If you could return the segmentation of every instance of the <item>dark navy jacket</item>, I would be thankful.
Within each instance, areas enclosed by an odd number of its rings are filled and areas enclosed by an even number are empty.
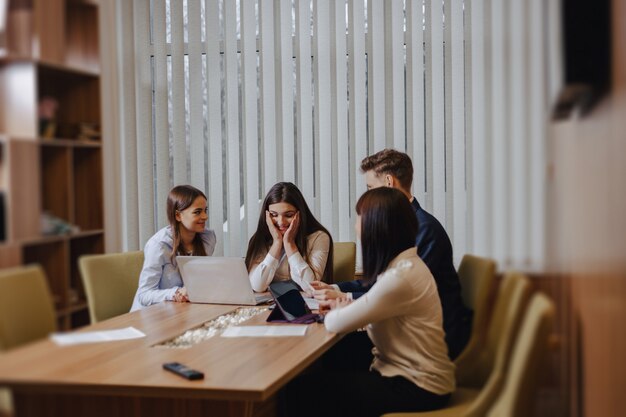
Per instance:
[[[453,264],[453,255],[451,242],[445,230],[438,220],[419,205],[415,197],[411,203],[415,211],[418,222],[418,233],[416,237],[416,244],[419,256],[429,268],[436,282],[442,306],[444,326],[450,358],[454,359],[459,355],[467,343],[471,332],[472,318],[472,312],[463,303],[461,295],[461,288],[458,276]],[[352,292],[355,299],[359,297],[369,290],[370,286],[360,280],[337,283],[342,292]]]

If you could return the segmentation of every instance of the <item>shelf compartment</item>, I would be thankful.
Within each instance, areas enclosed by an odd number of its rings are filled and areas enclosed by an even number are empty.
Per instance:
[[[102,158],[101,149],[97,148],[77,148],[73,148],[74,156],[73,160],[74,180],[74,190],[73,190],[75,209],[74,223],[79,227],[81,231],[86,231],[103,228],[103,189],[102,166]]]
[[[38,93],[39,101],[48,97],[53,98],[58,103],[54,121],[56,128],[49,132],[43,127],[39,128],[40,134],[63,139],[78,139],[85,135],[85,130],[99,131],[101,126],[100,89],[99,77],[80,72],[71,72],[57,67],[40,64],[38,70],[38,78],[39,86]],[[95,138],[99,141],[99,135]]]
[[[53,242],[23,246],[23,259],[25,264],[39,263],[45,271],[56,308],[62,308],[66,306],[67,302],[67,284],[66,280],[68,275],[68,254],[66,241]]]
[[[72,157],[71,150],[65,147],[47,146],[41,146],[41,168],[42,198],[43,210],[69,223],[73,223],[73,201],[71,201],[70,187],[72,175],[71,169],[72,165],[71,159]]]
[[[83,284],[78,266],[78,260],[82,255],[91,254],[99,254],[104,252],[104,236],[101,232],[100,234],[90,235],[81,237],[77,237],[70,239],[70,278],[68,290],[68,306],[73,306],[86,303],[86,298]]]
[[[58,327],[59,330],[67,331],[68,330],[84,326],[90,324],[87,303],[85,302],[81,302],[56,311]]]
[[[90,319],[88,311],[87,304],[78,305],[74,307],[74,311],[71,312],[69,316],[69,325],[71,329],[83,327],[90,324]]]

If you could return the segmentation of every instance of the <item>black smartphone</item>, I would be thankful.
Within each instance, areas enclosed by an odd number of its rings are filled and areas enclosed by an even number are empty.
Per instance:
[[[204,374],[201,372],[187,367],[177,362],[172,362],[163,364],[163,368],[184,378],[190,380],[199,380],[204,378]]]

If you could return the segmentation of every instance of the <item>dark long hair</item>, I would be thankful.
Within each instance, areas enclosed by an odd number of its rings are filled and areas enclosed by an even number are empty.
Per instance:
[[[399,190],[387,187],[381,187],[365,192],[359,199],[356,205],[356,213],[361,216],[361,239],[364,279],[371,285],[396,256],[405,250],[415,246],[415,241],[418,230],[418,225],[415,213],[406,196]]]
[[[311,234],[317,231],[321,231],[327,234],[330,240],[329,252],[322,280],[332,284],[333,244],[332,237],[325,227],[320,224],[315,218],[309,208],[301,192],[293,183],[287,182],[280,182],[271,187],[266,196],[262,205],[256,232],[250,239],[245,260],[248,270],[250,270],[252,264],[267,254],[272,244],[273,239],[269,230],[266,220],[266,213],[270,205],[283,202],[290,204],[296,208],[300,214],[300,222],[295,242],[299,252],[308,264],[308,250],[307,237]]]
[[[206,200],[205,193],[190,185],[180,185],[172,188],[168,195],[166,208],[167,210],[167,217],[171,228],[173,240],[173,249],[170,256],[171,263],[175,265],[175,256],[185,254],[184,245],[181,238],[180,228],[181,224],[176,218],[176,213],[186,209],[200,196]],[[192,255],[197,256],[206,256],[206,252],[200,234],[196,233],[193,242],[193,251]]]

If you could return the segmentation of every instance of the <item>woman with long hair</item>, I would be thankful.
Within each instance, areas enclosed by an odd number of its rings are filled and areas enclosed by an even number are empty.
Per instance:
[[[345,297],[333,300],[330,311],[325,317],[325,326],[330,332],[347,333],[365,327],[374,346],[372,363],[350,369],[328,369],[303,375],[288,385],[285,397],[288,415],[301,417],[322,415],[361,416],[379,416],[386,413],[433,410],[444,406],[455,387],[454,366],[448,357],[444,337],[442,311],[435,281],[429,269],[419,257],[414,245],[418,227],[414,212],[407,198],[399,190],[383,187],[368,191],[362,195],[356,206],[357,217],[355,228],[362,245],[364,279],[373,284],[368,292],[354,301]],[[315,392],[315,401],[310,401],[311,392]]]
[[[256,232],[250,239],[245,261],[253,289],[258,292],[266,291],[271,282],[277,280],[292,280],[306,291],[310,290],[309,282],[322,280],[326,282],[332,282],[332,239],[329,232],[315,219],[299,189],[293,183],[279,182],[271,188],[264,199]]]
[[[205,228],[207,219],[207,198],[203,192],[190,185],[180,185],[173,188],[168,195],[166,208],[169,225],[160,230],[147,241],[144,250],[144,264],[139,279],[138,289],[133,302],[132,311],[163,301],[187,302],[188,300],[176,262],[176,256],[180,255],[193,256],[203,256],[212,255],[216,244],[216,237],[214,232]]]

